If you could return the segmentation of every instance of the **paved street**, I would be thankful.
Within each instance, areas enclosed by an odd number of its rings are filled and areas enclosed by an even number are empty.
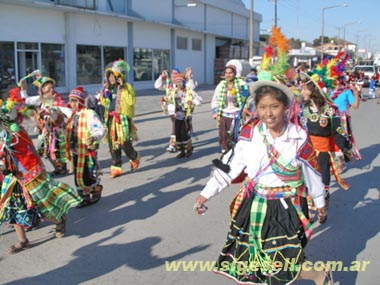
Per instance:
[[[72,209],[69,214],[66,237],[59,239],[53,238],[55,226],[44,222],[39,228],[27,234],[34,247],[14,255],[8,255],[5,249],[16,241],[16,235],[8,225],[2,226],[0,245],[0,284],[34,285],[63,284],[67,285],[82,284],[108,284],[223,285],[234,283],[211,272],[203,272],[197,268],[194,272],[187,271],[167,272],[164,262],[177,260],[196,261],[215,261],[224,243],[229,221],[229,204],[236,190],[236,185],[227,189],[208,203],[209,211],[203,216],[197,216],[192,209],[196,197],[207,181],[211,171],[211,161],[219,156],[215,123],[211,118],[209,101],[212,95],[213,86],[201,86],[199,93],[206,103],[196,109],[193,121],[195,133],[195,151],[191,158],[176,159],[175,154],[164,152],[170,130],[170,120],[160,112],[159,98],[163,93],[152,90],[138,93],[135,119],[140,140],[135,144],[142,157],[141,165],[136,173],[131,174],[129,164],[124,156],[123,175],[116,179],[109,179],[110,156],[105,145],[101,145],[99,156],[103,172],[104,195],[98,204],[82,209]],[[370,285],[379,283],[380,275],[380,233],[379,150],[380,129],[377,125],[380,107],[374,99],[361,103],[360,109],[352,112],[355,132],[363,159],[348,166],[343,175],[352,186],[348,191],[338,189],[336,183],[332,182],[332,193],[328,220],[324,225],[314,224],[314,235],[307,248],[308,257],[311,261],[326,260],[342,261],[349,266],[353,260],[370,261],[365,272],[335,272],[334,277],[342,285]],[[74,177],[70,175],[58,179],[73,185]],[[302,282],[297,284],[303,285],[312,283]]]

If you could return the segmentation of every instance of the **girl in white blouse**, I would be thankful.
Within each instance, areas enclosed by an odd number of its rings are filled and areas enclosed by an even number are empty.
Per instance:
[[[231,204],[231,221],[226,243],[216,264],[215,272],[226,276],[241,284],[291,284],[297,279],[312,279],[318,284],[332,284],[331,272],[311,270],[310,262],[305,259],[304,248],[311,235],[311,226],[308,215],[307,194],[313,199],[319,215],[325,215],[325,196],[324,187],[318,170],[316,157],[305,130],[288,118],[293,105],[293,93],[287,87],[272,81],[257,81],[251,87],[251,94],[254,98],[258,119],[253,119],[242,128],[236,147],[223,157],[223,162],[215,163],[217,167],[212,176],[196,200],[195,208],[200,215],[206,208],[204,203],[235,181],[242,173],[246,176],[239,191]]]

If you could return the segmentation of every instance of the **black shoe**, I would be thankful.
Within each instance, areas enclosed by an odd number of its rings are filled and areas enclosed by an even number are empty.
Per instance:
[[[180,158],[184,158],[186,155],[185,151],[182,151],[175,157]]]
[[[186,151],[186,157],[190,157],[192,154],[194,149],[192,146],[191,149]]]
[[[91,205],[91,199],[90,195],[86,194],[88,195],[83,195],[82,198],[83,199],[81,203],[76,206],[76,208],[83,208],[88,206]]]

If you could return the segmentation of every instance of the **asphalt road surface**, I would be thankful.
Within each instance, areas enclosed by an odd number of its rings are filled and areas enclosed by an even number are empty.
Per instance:
[[[197,216],[192,209],[196,197],[207,181],[212,169],[211,164],[212,159],[220,157],[215,122],[211,119],[209,102],[213,86],[208,86],[199,91],[205,102],[202,106],[196,108],[193,121],[195,133],[194,141],[195,151],[190,158],[177,159],[174,154],[165,152],[170,130],[170,119],[160,112],[159,99],[160,93],[153,91],[138,94],[136,123],[140,140],[135,144],[142,158],[140,167],[136,173],[131,174],[129,163],[124,155],[123,175],[115,179],[109,178],[110,155],[105,144],[101,145],[99,155],[103,173],[102,183],[104,187],[103,196],[99,203],[86,208],[70,210],[66,236],[61,239],[54,239],[54,224],[42,223],[39,228],[27,233],[33,248],[9,256],[5,250],[16,241],[16,235],[9,225],[1,226],[0,255],[0,284],[34,285],[63,284],[119,284],[226,285],[234,282],[208,271],[206,263],[192,268],[167,268],[174,261],[202,262],[214,262],[224,244],[229,222],[229,205],[238,186],[232,186],[207,203],[209,208],[205,216]],[[363,159],[347,165],[342,176],[352,185],[348,191],[340,190],[333,179],[329,216],[325,224],[314,223],[314,234],[306,249],[310,261],[340,261],[347,267],[334,273],[336,284],[353,285],[366,285],[379,284],[380,276],[380,218],[379,184],[380,172],[379,166],[380,136],[379,119],[380,107],[374,99],[361,103],[360,109],[352,112],[354,129]],[[349,269],[354,261],[360,261],[360,272],[354,272]],[[75,180],[71,174],[58,179],[73,185]],[[296,284],[313,284],[303,281]],[[28,130],[34,129],[29,125]]]

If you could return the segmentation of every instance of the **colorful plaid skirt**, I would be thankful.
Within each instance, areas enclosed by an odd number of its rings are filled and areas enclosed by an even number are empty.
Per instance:
[[[54,219],[60,220],[62,216],[68,212],[69,208],[74,207],[81,203],[82,199],[79,195],[75,189],[66,184],[53,179],[52,180],[49,174],[48,176],[45,170],[34,179],[28,183],[24,185],[24,186],[30,195],[35,207],[41,213],[43,217],[56,218]]]
[[[235,210],[232,217],[226,243],[222,251],[216,264],[215,272],[223,275],[233,280],[239,284],[269,284],[273,285],[290,284],[298,277],[300,266],[304,259],[304,253],[303,249],[307,242],[307,238],[299,216],[298,211],[294,205],[294,198],[287,198],[268,200],[253,193],[243,199],[234,199],[231,209]],[[306,198],[302,197],[297,197],[300,208],[302,212],[308,214],[308,207]]]

